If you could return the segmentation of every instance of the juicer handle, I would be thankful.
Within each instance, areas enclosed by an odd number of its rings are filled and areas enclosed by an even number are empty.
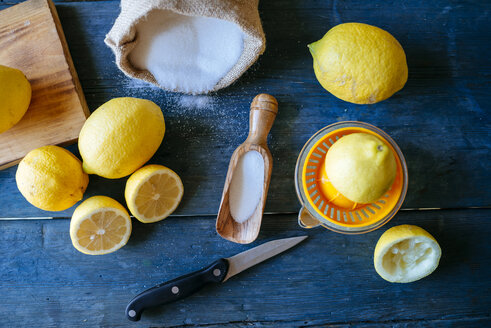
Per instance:
[[[273,96],[266,94],[258,94],[253,100],[251,104],[250,117],[250,125],[249,134],[246,142],[266,146],[267,144],[267,137],[278,112],[278,102]]]
[[[307,229],[315,228],[321,224],[317,219],[312,216],[308,210],[304,207],[303,206],[299,212],[298,219],[298,223],[300,227]]]

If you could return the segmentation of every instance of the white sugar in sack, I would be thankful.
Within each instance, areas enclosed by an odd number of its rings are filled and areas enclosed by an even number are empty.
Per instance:
[[[258,58],[265,50],[265,37],[258,10],[258,0],[121,0],[121,11],[104,41],[111,49],[115,56],[115,63],[122,72],[130,77],[140,79],[169,91],[197,94],[220,90],[235,82]]]
[[[182,15],[166,10],[154,10],[136,26],[136,43],[129,55],[129,60],[137,69],[149,71],[161,87],[168,90],[175,90],[192,94],[206,93],[213,90],[217,84],[237,63],[243,51],[244,37],[242,30],[235,23],[220,19],[200,16],[196,17]]]

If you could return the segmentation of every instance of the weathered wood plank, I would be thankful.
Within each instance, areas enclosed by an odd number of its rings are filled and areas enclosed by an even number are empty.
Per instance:
[[[187,324],[171,326],[173,328],[196,327],[219,328],[236,328],[245,327],[250,328],[259,327],[263,328],[306,327],[312,328],[316,327],[323,328],[403,328],[422,327],[429,328],[452,327],[479,328],[486,327],[489,322],[489,316],[482,318],[470,318],[462,319],[440,320],[406,320],[398,321],[376,322],[370,322],[330,323],[329,321],[323,320],[286,321],[257,321],[235,322],[206,325],[199,325]],[[167,327],[162,325],[151,326],[154,327]]]
[[[292,250],[240,274],[221,286],[210,286],[186,300],[147,312],[137,327],[203,325],[234,327],[254,326],[260,327],[324,326],[332,323],[334,327],[345,327],[351,322],[360,327],[412,327],[416,324],[427,327],[442,327],[457,326],[476,327],[488,320],[491,313],[491,271],[490,210],[441,210],[437,211],[401,211],[391,223],[379,230],[364,235],[352,236],[337,234],[321,228],[307,231],[299,228],[294,215],[269,215],[264,218],[260,238],[254,245],[276,238],[306,234],[311,237]],[[144,225],[134,221],[134,230],[128,245],[115,253],[104,256],[88,256],[77,252],[70,244],[67,220],[37,221],[0,221],[0,252],[4,255],[0,265],[0,291],[2,295],[0,310],[0,327],[24,325],[34,327],[39,323],[51,327],[121,327],[130,324],[124,316],[125,304],[137,293],[153,285],[209,264],[218,257],[226,257],[251,247],[231,243],[220,238],[215,231],[213,217],[182,217],[168,219],[161,223]],[[374,272],[372,255],[377,240],[388,227],[405,223],[416,224],[428,230],[440,243],[443,253],[439,268],[430,276],[418,282],[409,284],[389,284]]]
[[[325,125],[341,120],[362,120],[376,125],[387,131],[400,145],[408,162],[410,184],[404,208],[490,206],[491,121],[489,116],[490,100],[490,57],[486,55],[491,37],[489,5],[484,2],[461,2],[394,1],[387,3],[360,1],[261,1],[261,13],[268,40],[267,51],[253,68],[233,86],[210,96],[195,98],[165,92],[127,78],[117,70],[111,53],[102,40],[120,11],[118,2],[58,3],[57,8],[91,110],[113,97],[132,96],[151,99],[163,108],[168,128],[163,144],[151,162],[167,165],[180,174],[185,186],[184,201],[176,213],[184,215],[213,214],[217,212],[229,158],[234,148],[246,138],[249,103],[256,93],[267,92],[275,95],[280,103],[280,112],[271,133],[270,147],[275,161],[266,212],[295,212],[299,207],[293,185],[294,166],[299,151],[310,136]],[[372,106],[359,106],[340,101],[322,89],[315,79],[306,45],[319,38],[333,25],[349,21],[359,21],[377,25],[393,33],[406,50],[410,72],[409,81],[403,90],[388,100]],[[69,216],[73,209],[58,213],[42,212],[29,205],[17,191],[14,180],[15,168],[0,172],[0,217]],[[124,180],[109,181],[92,176],[87,195],[104,194],[123,201]]]

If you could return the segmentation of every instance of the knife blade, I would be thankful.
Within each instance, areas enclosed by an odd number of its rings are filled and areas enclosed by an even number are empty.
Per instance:
[[[268,242],[228,258],[223,258],[202,269],[182,276],[158,285],[144,291],[133,298],[126,307],[126,315],[129,320],[134,321],[140,320],[142,313],[145,309],[173,302],[184,298],[196,292],[209,283],[223,283],[235,275],[253,266],[285,251],[306,239],[309,236],[300,236],[275,240]]]

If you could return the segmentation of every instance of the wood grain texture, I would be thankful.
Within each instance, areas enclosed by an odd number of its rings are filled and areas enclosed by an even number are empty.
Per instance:
[[[257,237],[259,233],[264,210],[267,198],[273,165],[273,161],[272,156],[267,144],[267,138],[278,112],[278,104],[275,98],[270,95],[264,94],[260,94],[255,97],[251,104],[249,127],[249,133],[247,138],[232,154],[224,186],[216,223],[216,230],[223,238],[237,243],[246,244],[253,242]],[[230,187],[238,164],[242,156],[250,151],[255,151],[259,153],[264,161],[264,179],[261,196],[251,217],[242,223],[236,222],[232,216],[230,208]],[[236,174],[243,174],[239,172]]]
[[[54,144],[63,145],[73,142],[77,139],[80,130],[89,112],[65,39],[54,5],[48,0],[31,0],[11,7],[0,12],[0,64],[20,69],[30,81],[32,89],[32,99],[28,110],[20,122],[10,129],[0,135],[0,169],[15,165],[30,151],[41,146]]]
[[[480,327],[491,319],[491,269],[490,210],[441,210],[437,211],[402,211],[388,225],[377,231],[363,235],[349,236],[334,233],[322,228],[303,230],[297,226],[295,215],[269,215],[264,217],[260,236],[254,244],[245,246],[229,242],[216,235],[213,217],[192,217],[170,218],[156,224],[142,224],[133,219],[133,232],[128,244],[115,253],[104,256],[90,256],[79,253],[70,245],[68,220],[8,221],[0,222],[0,249],[4,257],[0,263],[0,291],[2,295],[0,327],[124,327],[129,326],[124,309],[133,296],[149,287],[208,265],[220,257],[227,257],[272,239],[308,234],[309,238],[293,249],[239,274],[220,286],[209,286],[185,300],[145,312],[140,323],[130,323],[135,327],[284,327],[324,327],[331,324],[335,327]],[[411,284],[391,284],[380,278],[373,268],[373,251],[378,238],[387,229],[398,224],[415,224],[427,230],[438,240],[443,253],[439,268],[427,278]]]
[[[113,97],[130,96],[150,99],[162,107],[168,128],[162,145],[150,163],[167,165],[182,177],[186,192],[176,215],[217,214],[230,156],[236,148],[246,137],[250,98],[261,92],[270,93],[279,100],[280,112],[271,131],[269,142],[275,165],[272,175],[265,212],[297,212],[300,206],[295,194],[293,180],[295,163],[300,150],[311,135],[328,124],[343,120],[361,120],[378,126],[394,138],[405,155],[409,170],[409,189],[403,208],[453,208],[491,205],[490,168],[491,123],[489,112],[491,105],[491,57],[487,55],[491,33],[491,13],[488,2],[472,1],[394,1],[388,2],[355,0],[345,1],[313,1],[278,0],[260,2],[260,12],[267,38],[267,49],[256,65],[232,86],[209,96],[191,97],[166,92],[127,78],[115,67],[113,54],[102,42],[119,12],[119,3],[115,1],[73,3],[57,2],[57,9],[91,110]],[[324,90],[316,80],[312,68],[312,59],[305,45],[320,38],[333,25],[351,21],[369,23],[386,29],[399,40],[406,52],[409,69],[408,83],[402,90],[386,101],[371,106],[350,104],[337,99]],[[43,212],[29,205],[18,192],[14,182],[15,168],[0,172],[0,199],[10,199],[0,203],[0,216],[70,216],[74,208],[60,213]],[[123,192],[125,180],[110,181],[92,176],[86,197],[102,193],[124,203]]]

